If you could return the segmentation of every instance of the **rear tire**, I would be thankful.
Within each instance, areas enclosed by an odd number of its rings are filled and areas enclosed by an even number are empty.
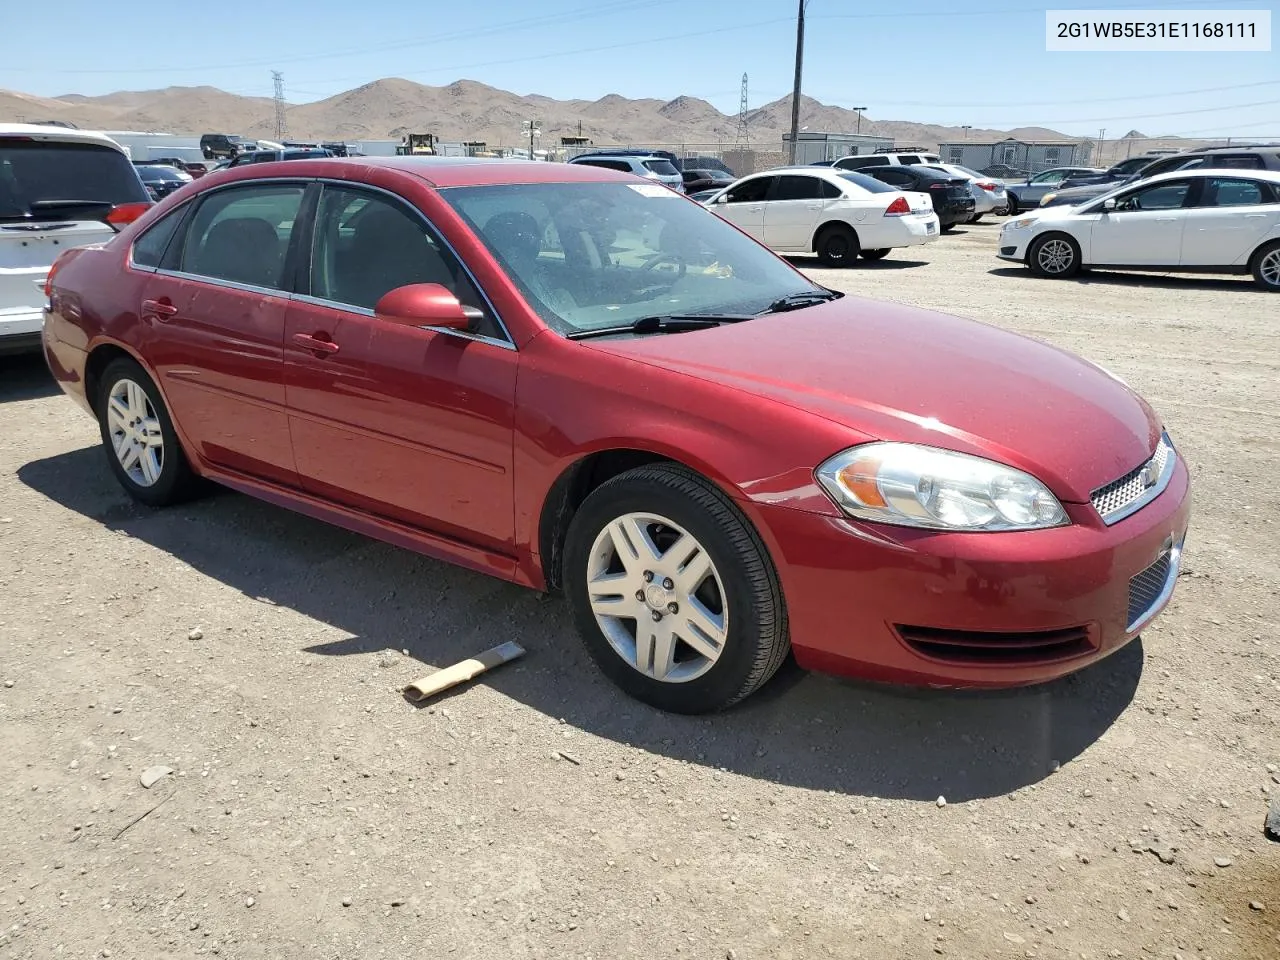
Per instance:
[[[1274,241],[1260,247],[1251,258],[1251,271],[1255,281],[1261,288],[1270,292],[1280,292],[1280,241]]]
[[[564,553],[566,591],[575,623],[589,654],[605,675],[629,695],[659,709],[688,714],[712,712],[733,705],[763,686],[775,673],[789,650],[787,615],[776,571],[758,534],[728,496],[700,476],[677,464],[658,464],[630,470],[607,481],[589,495],[570,522]]]
[[[1007,208],[1007,214],[1010,216],[1016,216],[1020,210],[1019,201],[1016,195],[1010,193],[1008,195]]]
[[[120,484],[131,497],[149,506],[162,507],[188,499],[199,491],[200,480],[192,471],[179,442],[173,423],[154,382],[141,365],[131,358],[121,357],[108,364],[102,375],[95,405],[105,452],[112,470]]]
[[[874,261],[880,260],[887,256],[891,248],[878,248],[876,249],[865,249],[860,252],[860,256],[865,260]]]
[[[976,224],[980,222],[982,218],[983,214],[976,214],[972,218],[967,222],[971,224]]]
[[[823,230],[815,244],[815,250],[822,265],[833,268],[847,266],[858,257],[860,250],[859,242],[855,232],[849,227],[842,225],[834,225]]]
[[[1068,235],[1061,233],[1051,233],[1042,236],[1033,241],[1028,253],[1028,266],[1036,276],[1054,279],[1065,279],[1074,275],[1081,270],[1081,251],[1076,241]]]

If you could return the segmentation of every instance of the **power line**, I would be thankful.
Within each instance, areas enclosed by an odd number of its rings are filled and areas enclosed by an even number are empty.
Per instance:
[[[1280,99],[1248,103],[1230,104],[1189,110],[1165,112],[1143,115],[1132,115],[1086,118],[1069,118],[1037,120],[1034,124],[1028,123],[992,122],[987,125],[999,128],[1036,125],[1090,123],[1154,119],[1168,117],[1176,117],[1190,115],[1280,104]]]

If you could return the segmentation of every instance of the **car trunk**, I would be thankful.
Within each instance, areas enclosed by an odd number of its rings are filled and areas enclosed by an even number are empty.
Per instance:
[[[28,314],[42,309],[44,302],[43,284],[53,261],[65,250],[73,247],[108,241],[114,234],[114,230],[104,222],[97,220],[0,222],[0,316]]]

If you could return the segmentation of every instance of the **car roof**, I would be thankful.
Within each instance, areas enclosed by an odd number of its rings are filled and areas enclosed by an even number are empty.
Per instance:
[[[104,133],[93,131],[79,130],[49,125],[10,123],[0,123],[0,136],[21,137],[52,142],[91,143],[113,148],[124,154],[123,147]]]
[[[1214,176],[1229,176],[1233,178],[1254,179],[1280,185],[1280,171],[1231,167],[1218,168],[1212,167],[1197,167],[1190,169],[1176,170],[1150,176],[1126,185],[1135,188],[1169,180],[1191,178],[1204,178]],[[1086,188],[1070,188],[1074,189],[1088,189]]]
[[[417,178],[432,186],[441,188],[508,184],[594,182],[639,182],[640,178],[632,174],[589,165],[508,159],[424,156],[397,156],[393,157],[319,157],[296,160],[241,165],[216,171],[216,179],[201,178],[202,185],[260,178],[345,176],[371,169],[399,171]]]

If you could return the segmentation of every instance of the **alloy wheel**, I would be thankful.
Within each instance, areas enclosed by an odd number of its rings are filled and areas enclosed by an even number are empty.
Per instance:
[[[1061,274],[1070,269],[1073,263],[1075,254],[1071,245],[1068,241],[1058,238],[1054,238],[1042,243],[1036,255],[1038,265],[1046,274],[1055,275]]]
[[[143,388],[132,380],[122,378],[115,383],[108,397],[107,419],[110,438],[114,453],[125,474],[138,486],[149,487],[159,481],[164,465],[164,448],[162,428],[153,405]]]
[[[1280,287],[1280,247],[1266,254],[1259,262],[1258,271],[1263,282],[1269,286]]]
[[[728,633],[728,609],[722,579],[705,547],[690,533],[664,517],[645,513],[627,513],[608,524],[594,540],[587,569],[588,600],[597,624],[616,654],[642,675],[667,683],[682,683],[696,679],[711,670],[724,651]]]

